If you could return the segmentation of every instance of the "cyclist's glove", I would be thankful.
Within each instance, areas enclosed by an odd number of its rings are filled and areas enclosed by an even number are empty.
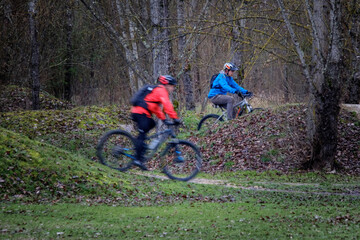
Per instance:
[[[175,125],[176,126],[181,124],[181,120],[179,119],[173,119],[173,121],[171,121],[166,119],[162,121],[164,122],[163,123],[166,125]]]
[[[170,120],[164,119],[166,120],[163,120],[164,125],[168,125],[166,126],[171,125],[172,125],[172,122]]]
[[[246,94],[247,97],[252,97],[253,95],[253,93],[248,91]]]
[[[181,120],[179,119],[173,119],[174,126],[175,124],[177,126],[181,124]]]

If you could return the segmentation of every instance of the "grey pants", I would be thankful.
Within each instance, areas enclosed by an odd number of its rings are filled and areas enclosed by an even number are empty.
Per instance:
[[[227,112],[227,116],[229,120],[233,119],[234,113],[233,109],[234,101],[235,101],[233,97],[226,95],[216,95],[210,99],[211,102],[217,105],[222,105],[226,106]]]

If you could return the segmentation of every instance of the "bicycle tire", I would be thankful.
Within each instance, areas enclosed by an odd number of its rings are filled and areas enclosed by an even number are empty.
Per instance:
[[[125,131],[121,130],[111,130],[103,135],[98,144],[96,150],[97,156],[102,164],[109,167],[123,172],[129,169],[132,165],[132,163],[135,158],[135,140],[131,134]]]
[[[203,129],[206,128],[213,129],[215,123],[217,119],[221,122],[224,121],[223,117],[220,117],[220,115],[214,114],[209,114],[205,116],[200,120],[197,130],[198,129],[199,131],[202,127]]]
[[[177,143],[169,143],[166,147],[161,157],[165,157],[165,165],[163,171],[170,179],[182,181],[186,181],[190,180],[196,176],[200,170],[202,163],[202,159],[201,154],[198,148],[192,143],[188,141],[179,139]],[[179,159],[179,152],[181,152],[182,159]]]

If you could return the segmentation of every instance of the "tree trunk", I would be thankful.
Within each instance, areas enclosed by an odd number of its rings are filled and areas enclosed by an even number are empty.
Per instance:
[[[123,7],[127,8],[128,6],[128,1],[130,0],[127,0],[125,6],[120,4],[120,0],[116,0],[116,5],[119,18],[120,22],[121,30],[123,39],[127,40],[129,39],[128,35],[128,31],[125,30],[129,28],[127,28],[124,16],[127,16],[127,12],[125,8]],[[135,93],[137,88],[136,83],[136,79],[135,74],[133,70],[129,64],[128,68],[129,80],[130,91],[131,95]],[[132,54],[131,48],[130,50],[131,45],[129,43],[125,49],[125,57],[131,61],[131,66],[133,63],[132,58],[136,57]]]
[[[72,88],[73,74],[73,45],[72,41],[73,21],[73,16],[72,1],[68,0],[66,6],[65,12],[66,16],[66,22],[65,26],[66,36],[66,50],[65,71],[64,92],[64,99],[70,101],[71,101],[72,93],[71,86]]]
[[[189,110],[195,110],[194,93],[194,88],[192,79],[190,74],[191,66],[190,68],[190,63],[187,61],[182,61],[185,59],[180,59],[182,70],[182,74],[184,89],[185,101],[186,109]],[[179,52],[179,56],[185,57],[187,51],[186,46],[186,38],[184,34],[185,16],[184,1],[185,0],[178,0],[177,3],[178,27],[179,26],[178,32],[179,36],[178,45]]]
[[[137,44],[135,40],[136,36],[135,37],[136,29],[135,23],[133,19],[133,18],[130,17],[129,20],[129,30],[131,45],[132,50],[132,54],[137,63],[134,64],[138,65],[140,64],[139,61],[139,56]],[[131,4],[130,0],[127,0],[126,3],[126,14],[129,16],[131,16],[130,6]],[[138,88],[139,88],[143,85],[139,78],[136,78],[136,80]],[[139,69],[138,67],[137,69]]]
[[[151,0],[150,3],[152,27],[152,39],[153,71],[153,79],[156,80],[159,75],[170,74],[170,65],[172,57],[172,51],[169,39],[170,32],[168,28],[169,10],[169,4],[168,0]]]
[[[342,81],[343,72],[342,59],[343,57],[340,26],[341,18],[340,0],[331,0],[330,6],[325,2],[314,0],[314,14],[313,14],[315,26],[319,38],[318,42],[320,47],[319,51],[321,56],[314,49],[313,57],[313,61],[316,65],[314,76],[314,81],[317,91],[313,93],[313,100],[310,105],[309,112],[310,120],[310,135],[312,142],[312,155],[310,161],[305,165],[318,170],[322,169],[329,170],[334,168],[337,145],[337,130],[339,110],[340,90],[340,84]],[[330,26],[330,29],[326,28]]]
[[[360,20],[359,22],[360,14],[360,0],[352,0],[349,7],[352,11],[352,15],[350,23],[350,29],[349,31],[351,40],[352,48],[352,52],[350,57],[352,60],[352,64],[351,75],[348,81],[347,86],[348,89],[347,94],[345,101],[346,103],[355,104],[360,104]]]
[[[237,20],[233,21],[232,31],[231,52],[232,56],[231,61],[239,68],[238,75],[238,83],[241,84],[244,77],[243,53],[243,45],[241,44],[241,40],[243,40],[242,36],[244,36],[243,31],[245,28],[246,21],[245,18],[242,18],[245,14],[244,10],[240,9],[239,8],[243,5],[240,2],[238,7],[233,9],[233,12],[232,17],[240,18],[240,20]]]
[[[6,1],[2,1],[1,5],[0,6],[3,10],[3,21],[1,26],[0,27],[0,32],[4,35],[2,36],[8,36],[9,34],[9,29],[14,28],[13,23],[12,16],[11,12],[12,13],[13,9],[12,4]],[[0,85],[7,84],[11,83],[10,70],[9,72],[11,64],[10,66],[11,57],[9,53],[3,49],[3,50],[0,54],[0,59],[2,59],[3,63],[4,64],[0,64]],[[9,42],[8,37],[5,38],[7,39],[3,42],[0,44],[9,45],[10,40]]]
[[[40,97],[39,99],[40,91],[39,68],[39,48],[37,38],[36,15],[36,8],[37,0],[30,0],[28,5],[29,7],[29,22],[30,34],[31,48],[30,71],[30,77],[32,81],[32,106],[33,110],[39,110],[40,108]]]
[[[283,81],[284,79],[283,83],[284,99],[284,100],[286,103],[290,101],[290,97],[289,80],[289,65],[286,63],[284,63],[283,66]]]
[[[131,47],[129,43],[129,39],[124,37],[124,35],[119,33],[116,29],[111,23],[107,21],[107,17],[104,13],[101,7],[96,1],[89,1],[89,3],[84,0],[80,0],[84,5],[92,14],[98,22],[102,24],[109,34],[110,38],[113,43],[117,53],[122,57],[126,64],[129,69],[131,69],[131,72],[135,74],[137,78],[141,80],[143,84],[146,79],[151,78],[148,72],[145,68],[140,69],[137,64],[138,60],[131,53]],[[119,1],[116,1],[116,6],[121,22],[121,18],[123,14],[120,10],[122,9]],[[129,84],[131,89],[131,92],[135,92],[136,86],[135,81],[132,80],[135,78],[130,77],[130,80],[134,82]],[[123,50],[125,50],[125,55]]]
[[[312,28],[313,45],[312,60],[315,66],[311,71],[305,60],[304,52],[301,48],[290,22],[282,0],[277,0],[292,40],[295,46],[304,71],[304,74],[309,85],[310,93],[311,98],[308,111],[308,134],[310,139],[312,150],[311,160],[303,164],[306,168],[331,170],[334,166],[337,143],[337,129],[339,110],[340,88],[341,79],[343,75],[342,58],[343,58],[340,25],[341,19],[340,0],[322,1],[313,0],[313,11],[308,1],[305,1]]]

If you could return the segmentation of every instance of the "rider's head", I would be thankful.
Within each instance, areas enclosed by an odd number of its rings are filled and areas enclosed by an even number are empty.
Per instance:
[[[235,66],[235,64],[228,62],[224,64],[224,71],[227,75],[231,70],[233,72],[239,69]]]
[[[160,83],[160,84],[164,85],[166,89],[170,92],[172,92],[174,90],[175,86],[177,83],[177,82],[175,78],[169,75],[162,75],[160,76],[159,76],[158,80]]]

